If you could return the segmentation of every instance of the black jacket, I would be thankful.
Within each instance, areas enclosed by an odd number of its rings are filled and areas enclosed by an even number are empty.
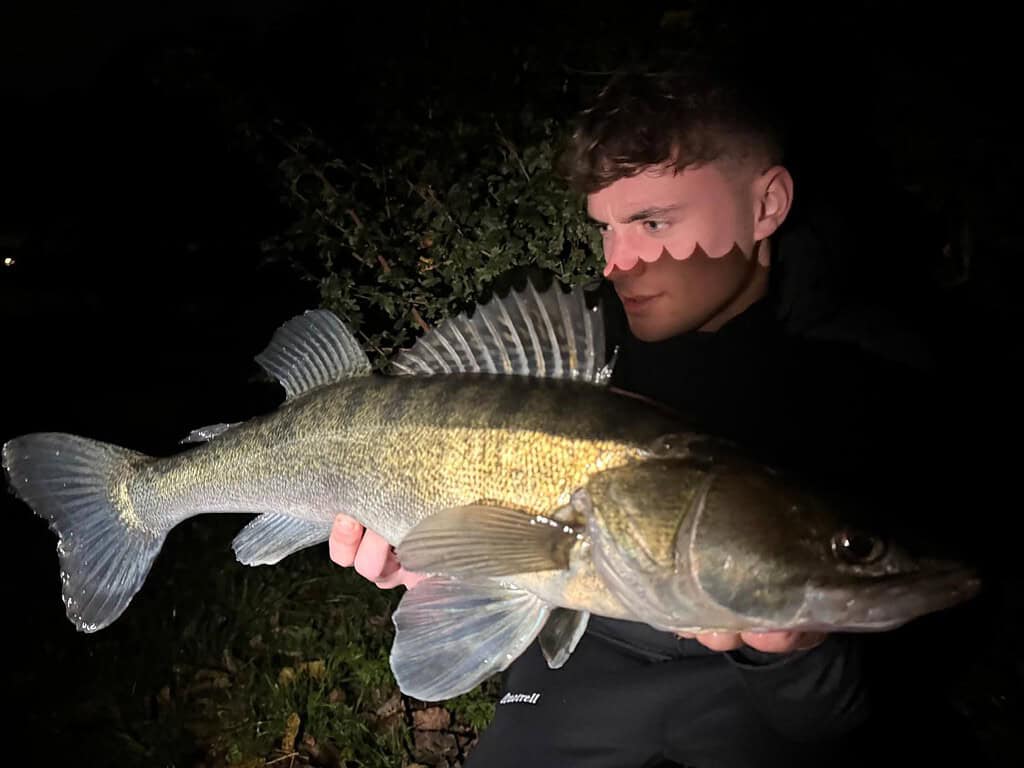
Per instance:
[[[955,524],[971,485],[962,462],[950,448],[964,440],[964,429],[945,406],[950,397],[930,363],[928,347],[909,328],[878,306],[843,303],[837,292],[831,313],[827,282],[804,306],[816,308],[797,317],[791,287],[775,274],[767,296],[713,333],[689,332],[661,342],[645,343],[630,336],[623,314],[612,315],[608,346],[619,350],[611,385],[661,401],[687,416],[696,427],[735,440],[764,461],[793,471],[871,512],[889,532],[931,536],[930,546],[949,549],[960,530]],[[916,714],[923,734],[948,715],[933,708],[924,687],[915,694],[897,688],[927,684],[904,675],[907,631],[892,639],[888,636],[833,635],[814,650],[777,656],[746,648],[724,655],[742,678],[751,701],[781,735],[801,742],[879,733],[898,714],[906,737]],[[593,617],[588,632],[629,652],[644,654],[653,661],[714,653],[695,641],[679,639],[644,625]],[[820,245],[799,230],[782,242],[791,263],[812,260]],[[937,764],[948,765],[965,740],[929,737]],[[896,701],[907,701],[915,713],[893,713]],[[920,758],[923,753],[916,747],[905,755]],[[876,765],[881,755],[866,753]]]
[[[812,650],[782,655],[763,654],[748,648],[724,654],[643,624],[593,617],[573,657],[561,670],[549,671],[536,645],[509,667],[502,692],[531,695],[535,704],[499,703],[493,721],[470,757],[469,766],[634,766],[677,765],[728,768],[926,764],[953,766],[960,757],[932,732],[939,721],[924,704],[928,694],[896,696],[917,684],[873,659],[894,657],[876,638],[836,633]],[[944,443],[936,438],[935,403],[941,399],[921,347],[910,334],[885,332],[889,318],[873,312],[845,313],[825,294],[808,295],[806,282],[787,294],[786,280],[805,273],[774,269],[770,294],[714,333],[689,332],[659,343],[642,343],[629,334],[618,300],[609,292],[608,349],[619,348],[611,385],[653,398],[685,414],[695,427],[739,442],[758,458],[809,478],[853,499],[866,500],[881,515],[915,525],[913,510],[928,507],[920,480],[941,465]],[[776,251],[787,265],[815,263],[816,240],[797,229]],[[879,318],[877,334],[862,334],[864,316]],[[896,747],[883,742],[897,736]]]

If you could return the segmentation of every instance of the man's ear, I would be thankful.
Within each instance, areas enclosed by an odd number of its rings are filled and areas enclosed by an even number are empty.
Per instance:
[[[771,167],[755,178],[753,182],[754,201],[755,205],[754,236],[755,241],[763,240],[775,232],[783,222],[791,209],[793,198],[793,180],[788,170],[784,166],[777,165]]]

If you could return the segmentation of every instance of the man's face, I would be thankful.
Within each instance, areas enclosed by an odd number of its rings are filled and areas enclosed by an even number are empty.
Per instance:
[[[588,215],[601,226],[606,267],[605,272],[622,300],[633,335],[644,341],[658,341],[693,329],[714,330],[736,311],[736,303],[743,300],[763,270],[753,256],[757,203],[751,174],[740,172],[726,174],[716,163],[675,173],[672,169],[653,168],[632,177],[620,179],[588,197]]]

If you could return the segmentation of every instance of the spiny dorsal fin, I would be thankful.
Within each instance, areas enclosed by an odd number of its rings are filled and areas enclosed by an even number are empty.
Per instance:
[[[389,373],[403,375],[427,375],[461,373],[487,373],[581,380],[604,385],[611,376],[611,367],[605,364],[604,321],[599,307],[587,308],[583,289],[579,286],[566,294],[555,281],[549,289],[540,294],[531,283],[522,291],[514,291],[504,298],[496,296],[486,303],[475,307],[471,317],[464,313],[443,322],[417,340],[411,349],[404,350],[391,362]]]
[[[329,310],[315,309],[293,318],[277,329],[266,349],[254,359],[285,388],[288,400],[318,387],[331,384],[349,378],[371,374],[371,365],[365,353],[344,323]]]

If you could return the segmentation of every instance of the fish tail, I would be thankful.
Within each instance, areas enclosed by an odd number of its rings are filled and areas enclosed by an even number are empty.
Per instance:
[[[146,455],[105,443],[63,433],[35,433],[13,439],[3,445],[2,461],[11,489],[41,517],[47,519],[58,540],[63,598],[68,618],[83,632],[96,632],[119,618],[143,583],[168,532],[150,530],[136,513],[126,487],[139,462],[150,460]]]

